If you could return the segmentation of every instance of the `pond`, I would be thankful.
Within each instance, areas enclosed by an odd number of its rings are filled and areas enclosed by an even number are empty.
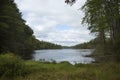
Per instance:
[[[90,57],[86,57],[86,56],[91,54],[93,50],[91,49],[49,49],[47,50],[35,50],[34,54],[33,55],[33,59],[37,61],[39,60],[50,61],[51,62],[52,61],[56,61],[57,63],[65,61],[67,61],[72,64],[81,63],[85,64],[94,62],[94,59]]]

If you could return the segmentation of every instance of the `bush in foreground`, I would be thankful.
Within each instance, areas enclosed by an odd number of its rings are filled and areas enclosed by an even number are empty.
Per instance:
[[[24,62],[20,57],[16,56],[15,55],[11,53],[7,53],[7,54],[0,55],[0,77],[11,77],[20,76],[24,76],[25,75],[27,71],[26,72],[26,67]]]

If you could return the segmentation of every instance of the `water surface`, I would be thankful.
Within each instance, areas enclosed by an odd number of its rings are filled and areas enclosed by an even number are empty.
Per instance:
[[[35,50],[35,53],[33,54],[34,60],[39,61],[37,60],[42,60],[42,59],[46,61],[50,61],[54,60],[59,63],[59,62],[66,61],[70,62],[71,64],[80,63],[84,63],[84,64],[93,62],[95,60],[93,58],[89,57],[84,57],[91,54],[93,50],[89,49],[51,49],[49,50]]]

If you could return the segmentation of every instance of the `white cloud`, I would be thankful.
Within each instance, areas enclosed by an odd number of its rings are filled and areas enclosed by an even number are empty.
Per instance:
[[[42,40],[48,41],[59,44],[64,45],[73,45],[87,41],[88,41],[92,38],[89,34],[89,32],[86,28],[85,26],[84,28],[82,24],[81,26],[81,21],[83,16],[83,12],[78,10],[83,4],[84,4],[85,0],[79,0],[75,5],[71,6],[68,5],[64,3],[64,0],[15,0],[16,4],[17,3],[20,10],[23,14],[23,18],[27,21],[27,23],[34,31],[35,36],[39,39]],[[68,26],[71,28],[67,30],[57,30],[56,27],[61,25]]]

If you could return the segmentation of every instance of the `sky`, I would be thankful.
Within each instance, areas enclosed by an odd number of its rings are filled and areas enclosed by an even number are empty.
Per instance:
[[[26,19],[26,24],[30,26],[32,28],[37,39],[50,42],[57,44],[59,44],[65,46],[72,46],[81,43],[86,42],[92,39],[93,37],[87,29],[87,27],[85,25],[81,24],[82,18],[84,17],[84,13],[79,8],[84,4],[86,0],[79,0],[72,6],[68,5],[64,3],[64,0],[15,0],[15,3],[16,1],[18,7],[22,13],[23,16],[22,16],[25,21]]]

